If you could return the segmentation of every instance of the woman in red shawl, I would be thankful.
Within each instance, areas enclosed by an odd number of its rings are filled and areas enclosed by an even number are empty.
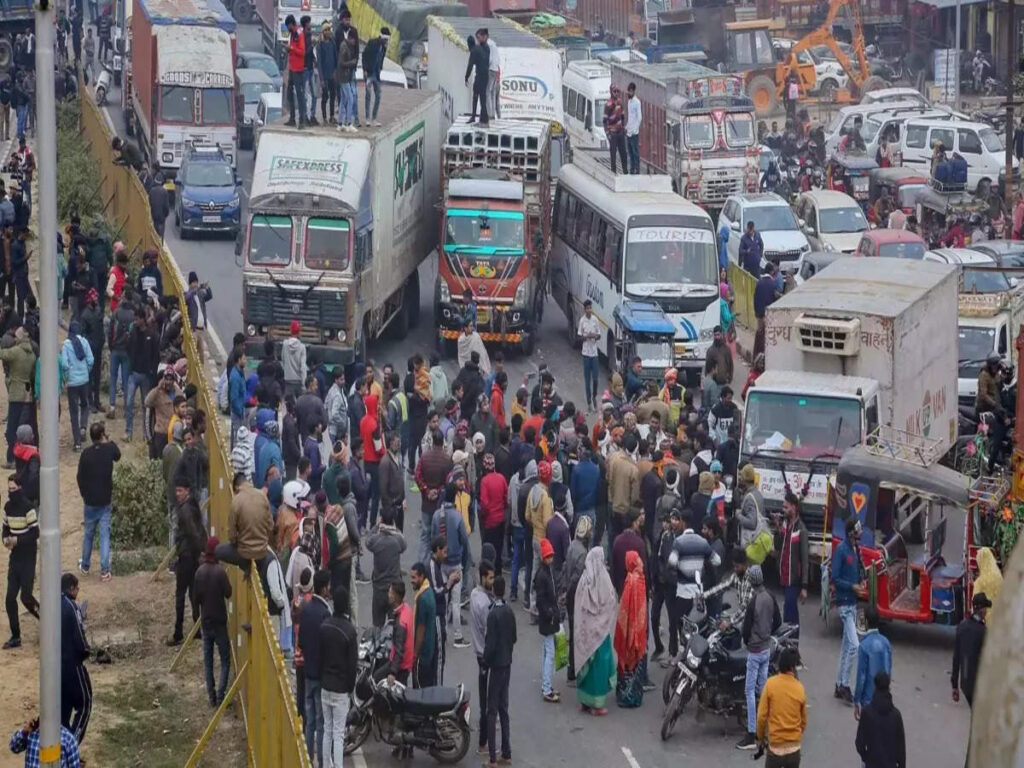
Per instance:
[[[619,707],[632,708],[641,706],[647,675],[646,649],[648,626],[645,577],[641,560],[637,552],[629,551],[626,557],[627,573],[620,601],[618,617],[614,637],[614,647],[618,661],[618,680],[616,688],[616,700]]]

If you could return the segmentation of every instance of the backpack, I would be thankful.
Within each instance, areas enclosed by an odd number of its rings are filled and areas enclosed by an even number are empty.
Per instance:
[[[221,413],[225,415],[230,414],[229,383],[227,370],[219,378],[217,382],[216,395],[217,406]]]
[[[115,311],[111,318],[109,336],[110,336],[109,343],[111,349],[125,350],[127,347],[132,326],[132,322],[125,322],[121,316],[120,312]]]

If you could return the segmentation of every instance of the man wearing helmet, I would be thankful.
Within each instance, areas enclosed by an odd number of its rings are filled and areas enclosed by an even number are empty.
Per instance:
[[[1002,357],[994,352],[988,355],[985,366],[979,373],[977,394],[975,403],[977,415],[980,421],[982,413],[991,413],[995,416],[989,426],[990,442],[990,450],[988,471],[991,473],[1000,454],[1006,426],[1009,420],[1002,403],[1000,392]]]

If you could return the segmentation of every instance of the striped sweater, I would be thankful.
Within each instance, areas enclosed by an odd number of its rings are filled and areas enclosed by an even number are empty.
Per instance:
[[[37,511],[20,490],[11,494],[4,507],[2,526],[2,536],[4,540],[11,538],[16,539],[16,545],[35,544],[39,537],[39,532]]]

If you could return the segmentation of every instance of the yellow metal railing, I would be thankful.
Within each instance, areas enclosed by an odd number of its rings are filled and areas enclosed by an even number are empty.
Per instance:
[[[736,320],[739,324],[750,330],[756,330],[757,324],[754,312],[754,305],[753,301],[756,278],[737,264],[730,263],[728,271],[728,278],[734,293],[734,300],[733,309]]]
[[[255,768],[311,768],[288,676],[258,578],[243,579],[239,568],[227,567],[233,593],[229,606],[229,629],[237,678],[232,687],[243,709],[250,763]],[[81,110],[81,133],[100,165],[101,192],[106,214],[114,220],[129,251],[157,249],[165,292],[177,296],[185,315],[183,278],[152,225],[147,194],[133,170],[117,165],[111,145],[113,135],[102,114],[82,87]],[[212,388],[202,369],[193,335],[185,322],[185,349],[188,361],[188,378],[198,387],[197,404],[208,416],[207,445],[209,456],[209,533],[225,540],[231,499],[232,470],[228,457],[227,427],[221,421]],[[187,765],[194,765],[213,732],[213,727],[233,697],[229,695],[199,742]]]

